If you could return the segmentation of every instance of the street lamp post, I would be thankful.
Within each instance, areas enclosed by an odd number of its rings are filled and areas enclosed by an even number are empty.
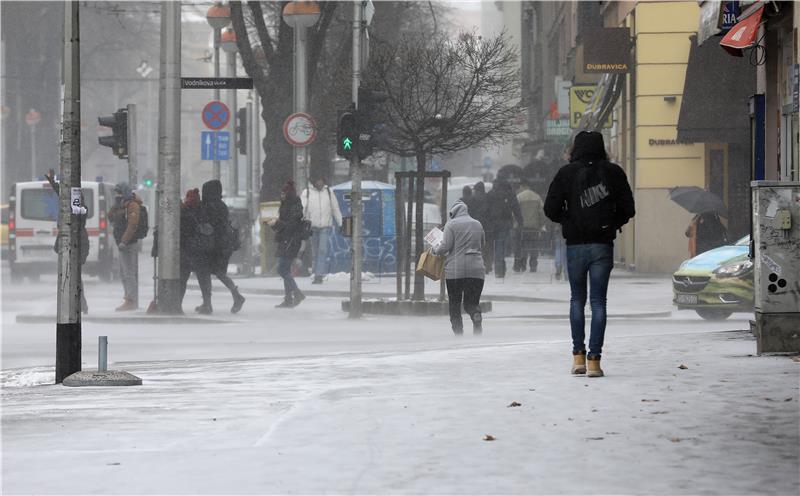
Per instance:
[[[206,17],[207,21],[214,31],[214,40],[213,44],[214,52],[214,78],[220,78],[220,69],[219,50],[220,46],[221,30],[230,23],[230,8],[220,3],[215,3],[207,12]],[[216,156],[213,161],[213,178],[218,180],[221,178],[220,163]],[[214,88],[214,100],[219,102],[220,96],[220,89]]]
[[[307,112],[307,59],[306,55],[307,29],[315,24],[320,16],[320,10],[318,4],[313,1],[295,1],[287,4],[283,10],[283,19],[294,31],[294,112]],[[295,146],[296,155],[294,165],[294,180],[297,187],[301,189],[307,186],[308,173],[308,154],[306,146]]]
[[[237,135],[237,119],[233,117],[237,115],[238,108],[237,97],[237,89],[231,89],[228,96],[232,117],[230,120],[229,125],[233,146],[231,152],[231,170],[229,176],[230,185],[228,190],[232,196],[238,196],[239,171],[238,168],[238,147],[234,141]],[[228,71],[228,77],[235,78],[238,48],[236,44],[236,33],[230,28],[222,32],[220,42],[222,49],[227,53]]]

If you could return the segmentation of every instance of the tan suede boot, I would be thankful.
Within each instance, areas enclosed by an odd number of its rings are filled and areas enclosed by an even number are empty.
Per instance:
[[[580,352],[573,352],[573,363],[571,371],[572,374],[586,374],[586,354],[585,350]]]
[[[588,368],[587,377],[603,377],[604,375],[603,371],[600,366],[600,359],[599,355],[594,357],[588,357]]]

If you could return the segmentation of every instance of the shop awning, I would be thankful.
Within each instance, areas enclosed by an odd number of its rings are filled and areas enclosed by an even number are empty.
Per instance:
[[[751,14],[737,23],[723,38],[720,42],[721,46],[732,55],[742,57],[744,49],[751,47],[756,44],[757,40],[758,29],[762,18],[764,7],[762,6]]]
[[[749,143],[749,130],[748,99],[755,93],[756,69],[746,58],[733,58],[729,56],[714,43],[707,43],[698,47],[692,35],[683,94],[678,123],[677,141],[695,143]]]

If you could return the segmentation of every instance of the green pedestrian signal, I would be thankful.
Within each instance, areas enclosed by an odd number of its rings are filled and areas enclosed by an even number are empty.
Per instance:
[[[337,154],[348,159],[352,158],[355,151],[358,134],[358,125],[355,113],[349,110],[342,110],[338,112],[337,141]]]
[[[346,150],[351,150],[352,148],[352,141],[349,137],[345,137],[343,141],[343,149]]]

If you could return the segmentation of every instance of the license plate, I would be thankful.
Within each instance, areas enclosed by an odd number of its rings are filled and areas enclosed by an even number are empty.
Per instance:
[[[697,304],[698,300],[698,299],[697,295],[685,294],[679,294],[678,296],[677,294],[676,302],[680,304]]]

